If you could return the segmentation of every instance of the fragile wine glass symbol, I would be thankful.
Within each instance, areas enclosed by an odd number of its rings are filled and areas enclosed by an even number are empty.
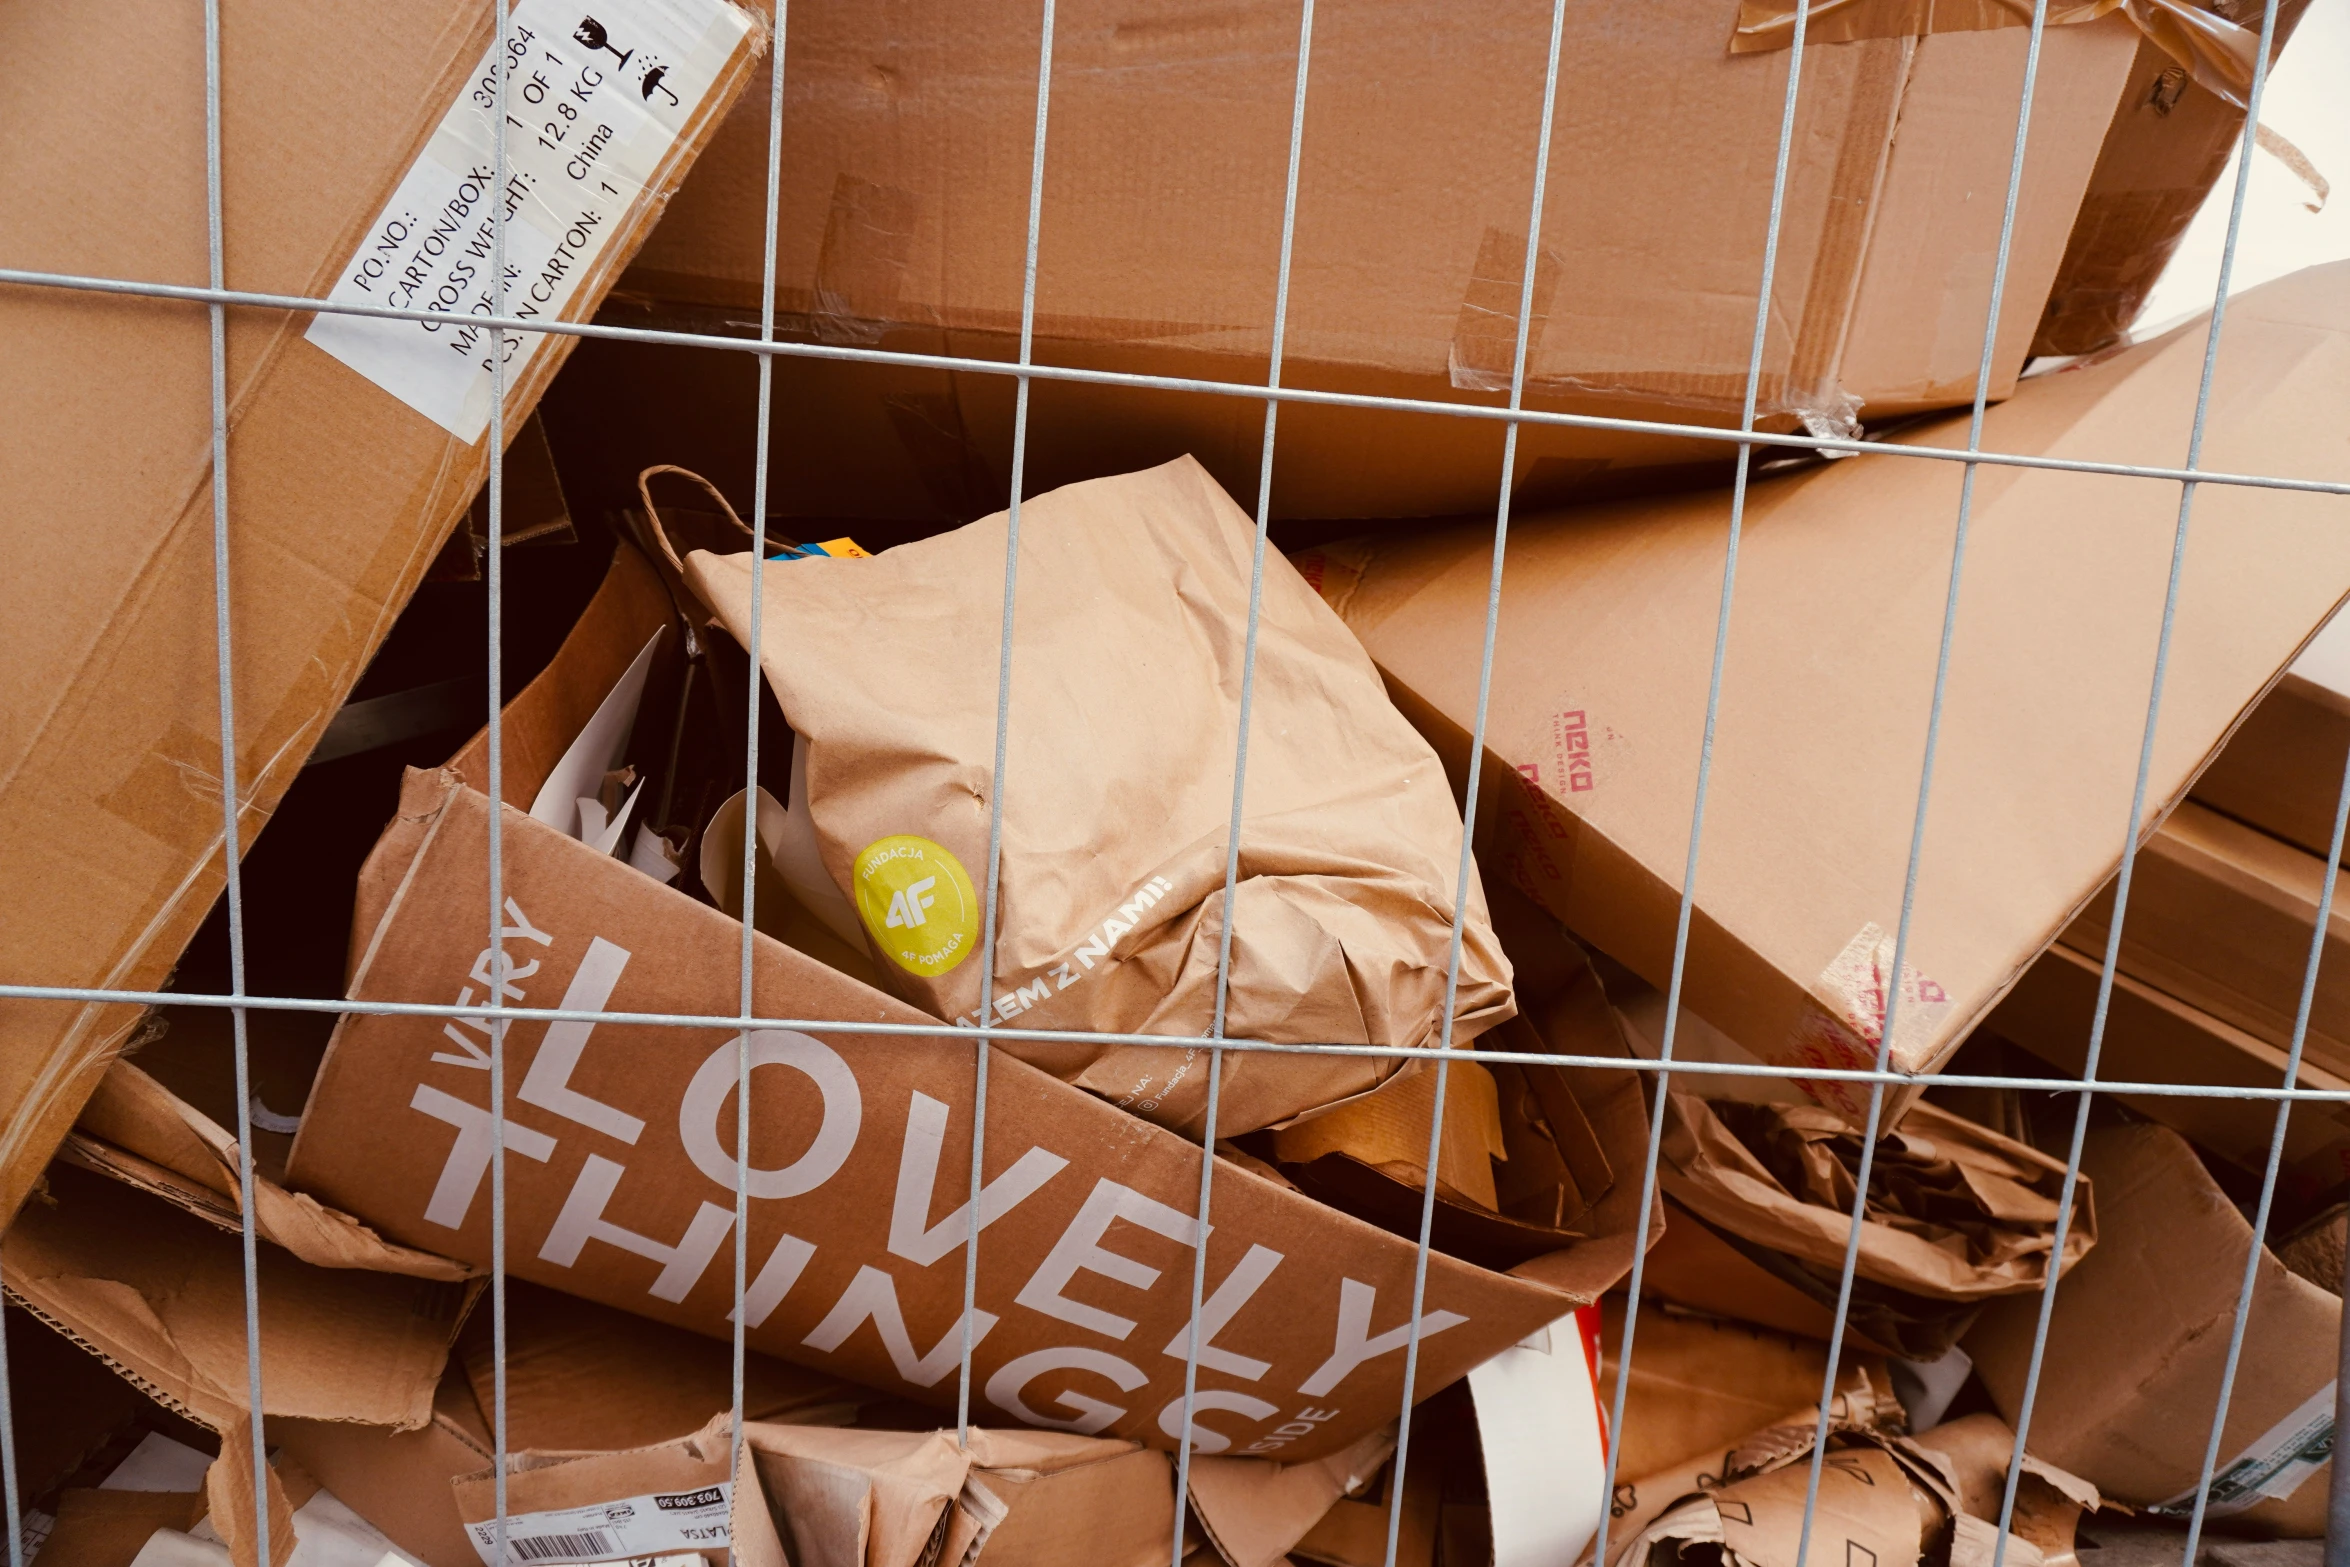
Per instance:
[[[583,17],[573,33],[575,40],[589,49],[613,53],[623,69],[634,54],[634,49],[624,52],[613,47],[608,32],[598,20],[592,17]]]

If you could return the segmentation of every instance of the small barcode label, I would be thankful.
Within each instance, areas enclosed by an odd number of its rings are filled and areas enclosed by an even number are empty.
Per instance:
[[[613,1557],[622,1553],[620,1544],[610,1532],[598,1530],[578,1533],[550,1534],[509,1538],[508,1545],[518,1559],[528,1562],[553,1562],[568,1559],[593,1559]]]

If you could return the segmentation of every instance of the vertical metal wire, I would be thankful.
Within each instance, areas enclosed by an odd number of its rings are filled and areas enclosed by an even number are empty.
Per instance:
[[[505,954],[503,944],[503,787],[502,652],[504,404],[509,333],[500,328],[492,332],[487,498],[486,590],[488,782],[489,808],[487,860],[490,945],[490,1093],[492,1233],[491,1242],[491,1314],[493,1349],[493,1561],[499,1567],[509,1563],[508,1451],[507,1186],[505,1122]],[[506,316],[506,225],[508,166],[508,101],[510,0],[494,0],[493,70],[493,174],[491,283],[493,316]]]
[[[2014,1445],[2000,1519],[2002,1538],[2011,1520],[2020,1463],[2014,1460],[2027,1446],[2059,1280],[2058,1263],[2066,1243],[2091,1110],[2141,830],[2196,487],[2190,479],[2182,483],[2142,741],[2085,1056],[2077,1087],[2078,1100],[2058,1202],[2049,1269],[2042,1287],[2023,1391],[2014,1425]],[[2222,256],[2189,435],[2187,466],[2199,463],[2234,262],[2248,188],[2259,109],[2273,45],[2278,0],[2266,0]],[[2186,1563],[2191,1567],[2207,1500],[2199,1487],[2191,1520]],[[2256,1233],[2252,1242],[2256,1254],[2262,1238]]]
[[[2193,1501],[2182,1561],[2188,1567],[2196,1562],[2212,1482],[2247,1326],[2252,1292],[2264,1246],[2292,1103],[2279,1100],[2219,1390]],[[2209,394],[2215,371],[2270,60],[2278,0],[2267,0],[2239,151],[2238,167],[2190,440],[2190,466],[2200,461]],[[2346,769],[2329,843],[2329,852],[2282,1086],[2289,1089],[2296,1084],[2339,872],[2344,812],[2350,809],[2350,769]],[[2150,761],[2162,680],[2195,484],[2183,484],[2171,579],[2141,767],[2139,793]],[[2101,975],[2098,1020],[2101,1024],[2124,921],[2123,893],[2118,889],[2105,967]],[[2076,1129],[2076,1148],[2091,1095],[2084,1089]],[[2134,859],[2138,817],[2132,815],[2131,850]],[[2040,1346],[2036,1344],[2033,1369],[2037,1371]]]
[[[1877,1072],[1888,1071],[1897,1034],[1935,765],[1937,759],[1978,466],[1970,461],[1964,467],[1913,823],[1889,975],[1883,985],[1884,999],[1874,1064]],[[1886,1083],[1880,1078],[1870,1083],[1852,1204],[1807,1472],[1805,1504],[1795,1567],[1805,1562],[1816,1517],[1818,1499],[1882,1115]],[[1969,426],[1967,451],[1979,452],[1994,363],[2046,22],[2046,0],[2036,0],[2031,17],[2017,121]],[[1994,1546],[1993,1567],[2003,1567],[2005,1533]],[[2048,1263],[2052,1274],[2061,1266],[2061,1247]],[[2021,1474],[2020,1455],[2010,1467],[2010,1480]]]
[[[989,804],[989,831],[983,907],[981,997],[975,1044],[974,1099],[957,1400],[958,1444],[968,1446],[983,1161],[1000,882],[1000,867],[1017,575],[1031,378],[1022,372],[1017,377],[998,675],[998,694]],[[1046,151],[1056,0],[1043,0],[1025,247],[1018,363],[1024,373],[1032,363],[1043,177]]]
[[[236,738],[231,627],[231,590],[226,467],[228,424],[225,306],[216,301],[208,306],[214,620],[224,871],[231,996],[245,996],[245,963],[241,873],[240,786]],[[232,1006],[233,1076],[237,1107],[240,1236],[255,1537],[260,1567],[270,1567],[272,1549],[264,1428],[248,1018],[245,1008]],[[216,290],[225,288],[220,0],[205,0],[205,141],[208,284]],[[9,1518],[11,1554],[20,1549],[13,1501]]]
[[[1266,399],[1235,751],[1234,775],[1210,1039],[1207,1105],[1201,1140],[1202,1153],[1181,1424],[1176,1473],[1170,1567],[1181,1567],[1195,1415],[1212,1195],[1225,1038],[1227,1033],[1229,982],[1262,599],[1279,400]],[[1302,0],[1267,380],[1269,391],[1281,385],[1314,16],[1314,0]]]
[[[22,1512],[18,1488],[18,1474],[14,1427],[15,1413],[4,1318],[0,1312],[0,1502],[4,1502],[9,1567],[25,1567]]]
[[[1470,886],[1475,875],[1473,844],[1481,780],[1519,425],[1506,422],[1476,698],[1462,806],[1462,829],[1438,1045],[1451,1049]],[[1395,1567],[1402,1519],[1444,1121],[1451,1061],[1430,1062],[1435,1076],[1423,1173],[1422,1207],[1415,1250],[1396,1444],[1392,1465],[1383,1563]],[[1567,0],[1554,0],[1551,18],[1508,401],[1512,413],[1522,408],[1539,266]],[[1788,146],[1783,134],[1779,157],[1783,176]],[[1778,214],[1774,203],[1772,233],[1775,241]],[[1769,272],[1766,264],[1764,290],[1767,307]]]
[[[736,1137],[731,1357],[731,1423],[730,1475],[740,1470],[747,1372],[747,1294],[749,1237],[750,1033],[754,1013],[753,970],[756,870],[761,843],[758,832],[760,699],[764,688],[763,646],[766,519],[769,501],[773,355],[756,355],[758,381],[751,527],[752,549],[749,674],[746,687],[744,837],[741,873],[740,1027],[737,1034]],[[769,149],[765,190],[760,342],[773,342],[775,332],[782,119],[788,0],[776,0],[770,60]]]
[[[1654,1099],[1645,1151],[1632,1268],[1619,1350],[1617,1379],[1610,1410],[1609,1446],[1594,1548],[1595,1561],[1604,1567],[1612,1499],[1621,1447],[1619,1439],[1631,1372],[1639,1306],[1656,1192],[1665,1104],[1669,1093],[1706,806],[1708,798],[1737,569],[1754,445],[1744,439],[1738,443],[1729,522],[1682,889],[1677,911]],[[1743,436],[1754,432],[1811,1],[1797,0],[1769,208],[1754,329],[1739,428]],[[1500,552],[1496,547],[1494,609],[1489,614],[1487,665],[1491,658],[1491,616],[1498,611]],[[1482,725],[1485,699],[1481,682],[1479,716]]]

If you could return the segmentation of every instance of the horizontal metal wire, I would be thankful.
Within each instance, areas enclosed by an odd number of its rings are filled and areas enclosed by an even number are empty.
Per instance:
[[[244,1009],[295,1013],[433,1018],[510,1024],[567,1022],[704,1029],[784,1030],[884,1037],[932,1037],[1029,1043],[1205,1049],[1212,1041],[1203,1036],[962,1026],[932,1020],[902,1023],[782,1017],[550,1008],[497,1008],[443,1004],[0,985],[0,998]],[[1347,1058],[1416,1059],[1561,1066],[1677,1075],[1898,1085],[2009,1088],[2062,1092],[2092,1087],[2102,1094],[2350,1104],[2350,1089],[2190,1084],[1947,1072],[1912,1074],[1899,1071],[1673,1059],[1498,1049],[1484,1045],[1456,1047],[1275,1042],[1226,1037],[1211,1043],[1235,1051]]]
[[[1794,433],[1756,435],[1708,425],[1279,386],[836,345],[779,341],[598,323],[469,315],[466,324],[518,332],[983,374],[1145,390],[1185,392],[1336,407],[1477,419],[1489,422],[1664,436],[1840,454],[1921,458],[1948,462],[2338,495],[2350,494],[2350,478],[2328,480],[2056,457]],[[0,268],[0,283],[172,300],[351,315],[399,321],[449,322],[448,314],[283,295]]]

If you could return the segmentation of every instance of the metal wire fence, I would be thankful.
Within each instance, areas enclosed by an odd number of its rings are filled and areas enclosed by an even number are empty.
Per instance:
[[[1734,429],[1526,408],[1530,333],[1569,0],[1553,0],[1507,396],[1501,406],[1426,401],[1287,386],[1282,381],[1316,0],[1300,0],[1277,275],[1266,381],[1260,384],[1043,365],[1035,360],[1039,242],[1053,100],[1055,0],[1041,0],[1018,349],[1012,361],[779,339],[775,298],[790,7],[778,2],[767,118],[768,151],[759,334],[754,338],[517,317],[507,309],[505,214],[493,214],[493,275],[500,279],[488,324],[502,335],[557,334],[753,355],[758,373],[752,509],[753,559],[765,560],[775,360],[780,356],[1010,377],[1016,388],[982,927],[980,1023],[931,1027],[759,1015],[752,1000],[756,834],[745,832],[739,1006],[733,1015],[510,1006],[496,990],[479,1006],[325,1001],[247,992],[244,886],[240,875],[226,333],[229,312],[332,312],[394,321],[433,321],[431,313],[230,288],[223,243],[219,0],[204,0],[208,278],[205,288],[0,268],[0,283],[202,304],[210,317],[211,503],[229,989],[223,994],[1,984],[0,997],[227,1009],[233,1025],[249,1408],[263,1409],[249,1014],[266,1010],[465,1019],[488,1029],[493,1263],[489,1296],[495,1394],[487,1411],[496,1450],[497,1556],[507,1561],[506,1031],[513,1025],[572,1021],[736,1029],[733,1416],[739,1461],[746,1377],[751,1034],[760,1028],[971,1038],[975,1113],[955,1423],[966,1438],[973,1362],[989,1045],[997,1040],[1093,1043],[1183,1049],[1163,1035],[1023,1028],[993,1017],[1005,792],[1023,785],[1006,774],[1031,385],[1040,380],[1259,400],[1265,408],[1224,881],[1227,909],[1239,879],[1278,418],[1285,404],[1302,403],[1497,422],[1503,427],[1492,547],[1442,1017],[1452,1038],[1520,430],[1534,425],[1641,433],[1723,442],[1737,455],[1659,1056],[1655,1060],[1480,1049],[1479,1060],[1653,1073],[1639,1216],[1608,1429],[1620,1431],[1635,1352],[1668,1084],[1674,1077],[1783,1077],[1786,1069],[1675,1057],[1741,544],[1757,447],[1960,464],[1963,468],[1891,973],[1905,973],[1975,494],[1984,465],[2101,475],[2177,486],[2179,499],[2156,655],[2084,1062],[2079,1078],[1945,1073],[1950,1086],[2071,1091],[2076,1098],[2051,1256],[2062,1257],[2096,1093],[2272,1102],[2274,1123],[2181,1566],[2193,1567],[2238,1368],[2262,1245],[2296,1104],[2350,1102],[2350,1092],[2298,1087],[2350,799],[2349,776],[2334,812],[2330,851],[2281,1081],[2275,1087],[2105,1081],[2099,1075],[2198,487],[2211,484],[2350,495],[2350,482],[2207,470],[2201,467],[2207,418],[2279,1],[2266,0],[2193,422],[2177,466],[2168,467],[1998,451],[1983,448],[1990,388],[2050,0],[2034,1],[1972,409],[1964,450],[1758,429],[1758,405],[1812,0],[1798,0],[1739,423]],[[1859,1253],[1863,1214],[1888,1088],[1916,1080],[1890,1069],[1902,986],[1889,986],[1873,1069],[1806,1068],[1806,1078],[1867,1086],[1865,1121],[1832,1334],[1810,1453],[1799,1565],[1809,1548]],[[492,354],[486,575],[489,797],[503,799],[502,626],[505,354]],[[1204,1145],[1214,1148],[1226,1053],[1330,1054],[1431,1059],[1437,1048],[1312,1046],[1227,1036],[1232,927],[1224,920],[1218,950]],[[1423,1181],[1385,1559],[1394,1567],[1437,1196],[1434,1178]],[[2059,1278],[2046,1269],[2022,1405],[2015,1421],[1992,1567],[2003,1567]],[[1207,1248],[1197,1243],[1191,1280],[1171,1567],[1185,1555],[1182,1499],[1188,1493]],[[4,1480],[10,1567],[23,1567],[20,1492],[0,1358],[0,1480]],[[502,832],[493,826],[487,863],[489,947],[504,960]],[[1606,1563],[1620,1447],[1610,1447],[1598,1511],[1597,1561]],[[747,777],[759,777],[759,697],[751,681],[742,739]],[[1438,1167],[1449,1073],[1437,1072],[1425,1169]],[[264,1564],[285,1557],[257,1490],[254,1529]],[[1196,1213],[1203,1238],[1211,1215],[1213,1157],[1202,1158]],[[760,646],[763,576],[751,572],[751,647]],[[500,72],[496,185],[509,165]],[[510,0],[497,0],[498,58],[504,58]],[[266,1463],[261,1420],[252,1422],[252,1463]]]

